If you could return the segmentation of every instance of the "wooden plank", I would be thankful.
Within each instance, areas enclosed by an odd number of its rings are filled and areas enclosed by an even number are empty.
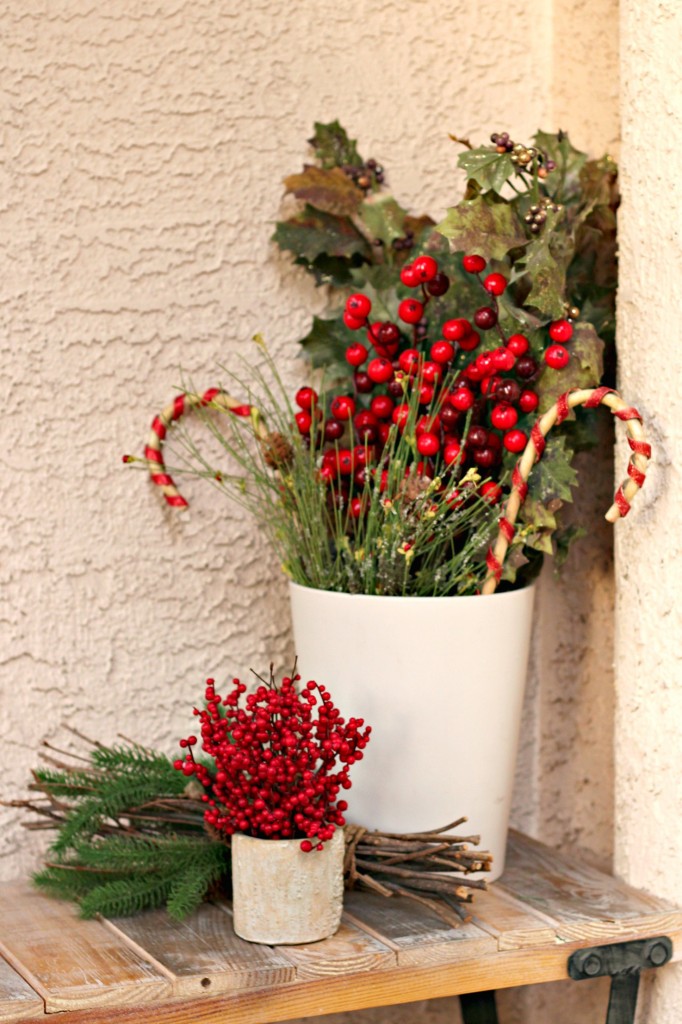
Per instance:
[[[80,920],[73,904],[44,896],[27,883],[7,883],[0,886],[0,952],[45,1001],[47,1012],[105,1005],[141,1004],[168,996],[171,984],[157,968],[142,958],[100,922]]]
[[[497,940],[497,949],[504,950],[530,948],[540,945],[546,945],[557,940],[558,923],[548,916],[517,900],[494,883],[489,890],[476,892],[474,901],[468,908],[474,924]]]
[[[154,961],[170,977],[173,996],[179,997],[215,995],[229,991],[283,984],[295,980],[296,969],[289,959],[270,947],[247,942],[235,935],[231,917],[217,906],[204,904],[181,922],[171,919],[164,910],[152,911],[135,917],[115,919],[103,922],[143,956]]]
[[[4,1024],[44,1014],[44,1004],[42,999],[4,959],[0,958],[0,1024]]]
[[[557,935],[561,941],[584,938],[597,940],[622,939],[639,932],[652,936],[678,929],[682,919],[682,909],[630,887],[621,881],[559,853],[528,837],[512,831],[508,841],[505,873],[496,884],[519,901],[547,915],[557,922]]]
[[[346,894],[344,905],[347,918],[396,951],[398,965],[450,962],[463,957],[475,957],[493,952],[497,947],[496,940],[471,923],[460,923],[459,927],[449,924],[435,913],[416,902],[399,897],[389,899],[377,894],[362,892],[351,892]]]
[[[346,976],[395,967],[397,960],[395,951],[358,927],[344,916],[340,928],[334,936],[319,942],[290,946],[277,947],[296,966],[297,979]]]
[[[59,1024],[226,1024],[273,1024],[295,1018],[354,1011],[372,1007],[386,1006],[483,990],[534,984],[567,979],[567,960],[572,952],[590,943],[574,941],[536,949],[530,956],[527,950],[502,951],[483,957],[452,963],[363,971],[353,976],[324,977],[275,989],[251,990],[208,1000],[177,1001],[133,1009],[67,1013],[60,1017]],[[669,935],[677,949],[682,943],[682,928]]]

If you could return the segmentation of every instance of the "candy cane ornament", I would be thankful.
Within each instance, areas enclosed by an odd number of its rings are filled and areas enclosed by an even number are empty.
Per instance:
[[[545,438],[551,429],[565,420],[571,409],[581,405],[593,409],[602,404],[607,406],[616,417],[625,423],[628,434],[628,443],[632,452],[627,471],[628,479],[618,487],[612,504],[604,518],[612,523],[628,514],[634,497],[644,482],[651,451],[639,413],[625,402],[617,392],[607,386],[594,389],[577,389],[564,393],[550,409],[535,422],[528,443],[512,474],[512,489],[499,524],[499,532],[494,546],[489,550],[487,558],[488,573],[482,589],[484,596],[494,593],[501,579],[504,561],[515,534],[514,524],[528,491],[528,479],[535,464],[542,456],[546,443]]]
[[[181,393],[154,418],[144,453],[152,482],[160,487],[166,501],[171,506],[177,508],[188,508],[188,503],[178,490],[172,478],[166,469],[162,451],[163,442],[169,427],[191,409],[208,407],[237,416],[251,418],[255,436],[263,440],[267,435],[263,421],[256,407],[237,401],[219,388],[210,388],[201,395],[193,393]]]

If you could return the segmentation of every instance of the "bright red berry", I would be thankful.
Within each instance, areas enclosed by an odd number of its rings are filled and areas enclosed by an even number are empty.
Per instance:
[[[312,416],[306,411],[301,411],[295,414],[295,420],[300,434],[304,435],[309,435],[312,424]]]
[[[440,340],[431,345],[430,354],[432,360],[440,364],[447,364],[454,358],[455,354],[454,346],[448,341],[444,340]]]
[[[382,357],[378,357],[371,360],[367,367],[367,373],[371,380],[377,383],[386,383],[393,379],[394,373],[392,363],[387,359]]]
[[[347,362],[354,367],[359,367],[366,361],[368,354],[367,348],[359,342],[355,342],[346,349],[345,357]]]
[[[417,439],[417,448],[421,455],[430,457],[436,455],[440,448],[440,442],[437,436],[432,433],[424,433]]]
[[[378,421],[376,416],[369,410],[363,410],[354,417],[354,425],[358,438],[362,441],[371,444],[375,442],[378,436]]]
[[[502,274],[496,273],[491,273],[484,279],[483,284],[486,291],[493,295],[498,296],[503,294],[507,286],[507,280]]]
[[[549,331],[550,338],[555,342],[559,342],[563,343],[567,342],[572,338],[573,332],[573,326],[567,319],[561,319],[550,324]]]
[[[464,318],[457,318],[445,322],[442,330],[444,338],[450,341],[459,341],[470,333],[472,328],[470,322]]]
[[[500,347],[492,352],[493,360],[496,370],[507,371],[512,369],[515,363],[516,359],[513,353],[507,348]]]
[[[349,510],[352,517],[356,519],[360,517],[363,511],[363,504],[362,499],[358,497],[351,498],[349,505]]]
[[[438,272],[438,263],[433,257],[426,255],[421,255],[413,263],[413,267],[418,277],[419,281],[425,283],[432,280]]]
[[[350,396],[337,396],[330,402],[330,407],[332,414],[336,419],[345,421],[351,419],[355,412],[356,406],[355,400]]]
[[[509,337],[506,343],[507,348],[517,357],[525,354],[529,348],[529,342],[527,337],[521,334],[514,334]]]
[[[362,321],[366,320],[367,317],[371,311],[372,306],[369,298],[360,292],[349,296],[346,301],[345,308],[350,315]]]
[[[398,308],[398,314],[400,319],[409,324],[417,324],[423,315],[424,307],[422,303],[414,299],[406,299],[401,302]]]
[[[373,414],[380,419],[389,419],[394,408],[394,402],[392,398],[387,395],[377,395],[371,400],[370,407]]]
[[[403,351],[398,358],[399,365],[402,371],[407,374],[412,375],[416,374],[420,366],[422,357],[417,349],[411,348]]]
[[[441,379],[443,372],[443,367],[439,362],[433,361],[425,361],[422,367],[422,376],[424,381],[429,384],[435,384]]]
[[[313,849],[313,845],[311,841],[307,839],[303,839],[300,844],[300,849],[304,852],[311,852]]]
[[[563,369],[568,363],[570,359],[570,355],[567,349],[562,344],[553,344],[547,349],[544,354],[545,363],[551,368],[556,369]]]
[[[345,310],[342,318],[344,323],[347,328],[354,331],[360,329],[365,325],[366,320],[355,317],[346,310]]]
[[[348,476],[352,474],[354,470],[354,456],[352,451],[347,449],[340,449],[336,456],[336,464],[339,475]]]
[[[460,339],[458,343],[460,348],[464,351],[473,351],[480,343],[481,339],[479,333],[473,330],[471,330],[466,336]]]
[[[449,465],[456,461],[460,458],[462,450],[461,442],[458,440],[450,440],[446,445],[444,449],[443,455],[445,463]]]
[[[459,411],[466,411],[471,408],[474,402],[474,394],[469,388],[463,387],[457,387],[450,397],[450,404]]]
[[[507,431],[514,427],[518,420],[518,414],[512,405],[501,404],[494,407],[491,414],[491,424],[497,429],[503,430]]]
[[[401,269],[400,276],[401,282],[407,287],[416,287],[420,284],[420,279],[412,264],[407,264]]]
[[[505,434],[503,440],[504,447],[509,451],[515,453],[519,453],[526,447],[527,441],[527,435],[521,429],[512,429]]]
[[[309,412],[314,404],[317,405],[319,398],[318,393],[312,388],[306,386],[301,388],[296,392],[295,399],[297,405],[302,409]]]
[[[498,503],[502,495],[502,487],[492,481],[487,481],[481,485],[480,493],[483,498],[491,504],[495,504]]]
[[[485,259],[479,255],[475,255],[465,255],[463,259],[463,267],[466,272],[473,274],[477,274],[483,272],[486,268],[487,264]]]
[[[391,414],[392,422],[398,426],[398,428],[401,432],[405,429],[410,413],[410,405],[403,403],[396,406]]]
[[[424,405],[428,405],[432,402],[434,394],[434,387],[426,382],[419,387],[419,404]]]
[[[428,433],[438,434],[441,426],[439,414],[428,416],[422,416],[417,422],[415,430],[416,436],[419,437],[423,434]]]
[[[538,395],[534,392],[530,390],[523,390],[519,398],[519,406],[524,413],[529,413],[534,411],[538,408],[539,400]]]

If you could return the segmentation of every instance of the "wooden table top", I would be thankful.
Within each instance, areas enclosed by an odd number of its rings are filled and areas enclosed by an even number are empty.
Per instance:
[[[666,935],[674,942],[674,960],[682,956],[682,911],[517,833],[511,833],[505,875],[486,892],[477,892],[470,908],[472,920],[456,928],[413,901],[359,893],[347,893],[342,927],[333,938],[307,945],[271,947],[247,943],[234,935],[229,904],[204,904],[182,924],[170,920],[164,911],[150,911],[136,918],[82,921],[70,903],[45,897],[26,882],[0,884],[0,1006],[0,1021],[44,1021],[48,1014],[60,1012],[59,1024],[220,1024],[256,1024],[567,978],[569,953],[586,946]]]

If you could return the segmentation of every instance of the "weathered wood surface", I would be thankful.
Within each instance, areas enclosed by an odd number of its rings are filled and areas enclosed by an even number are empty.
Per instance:
[[[71,904],[44,896],[27,883],[19,884],[0,884],[0,952],[11,965],[44,1000],[47,1011],[111,1005],[142,1004],[167,997],[170,993],[170,981],[147,959],[142,957],[98,921],[82,921]]]
[[[247,942],[235,935],[230,921],[219,907],[205,903],[181,923],[171,919],[165,911],[152,911],[136,917],[114,919],[104,923],[142,956],[152,960],[170,979],[173,997],[217,995],[229,991],[280,985],[295,980],[296,969],[289,959],[275,949]]]
[[[565,856],[528,837],[512,832],[509,838],[504,876],[495,884],[522,903],[546,915],[555,922],[557,937],[562,941],[581,939],[614,941],[635,933],[664,934],[679,922],[679,911],[657,898],[633,889],[624,883],[574,859]]]
[[[349,893],[340,931],[328,940],[305,945],[270,948],[245,942],[234,935],[229,904],[205,905],[180,926],[161,912],[107,922],[83,922],[68,904],[42,897],[26,885],[0,887],[0,946],[24,980],[47,1002],[47,1018],[36,995],[29,1017],[24,1002],[11,1020],[50,1021],[50,1010],[61,1009],[59,1024],[219,1024],[269,1024],[290,1019],[477,991],[566,979],[569,953],[596,942],[669,935],[675,946],[674,960],[682,956],[682,911],[516,834],[511,837],[506,875],[465,909],[471,919],[461,925],[451,911],[448,921],[410,899],[385,899],[371,893]]]
[[[42,1014],[44,1010],[43,1000],[37,994],[26,982],[4,959],[0,958],[0,1024],[7,1024],[14,1021],[22,1020]]]

